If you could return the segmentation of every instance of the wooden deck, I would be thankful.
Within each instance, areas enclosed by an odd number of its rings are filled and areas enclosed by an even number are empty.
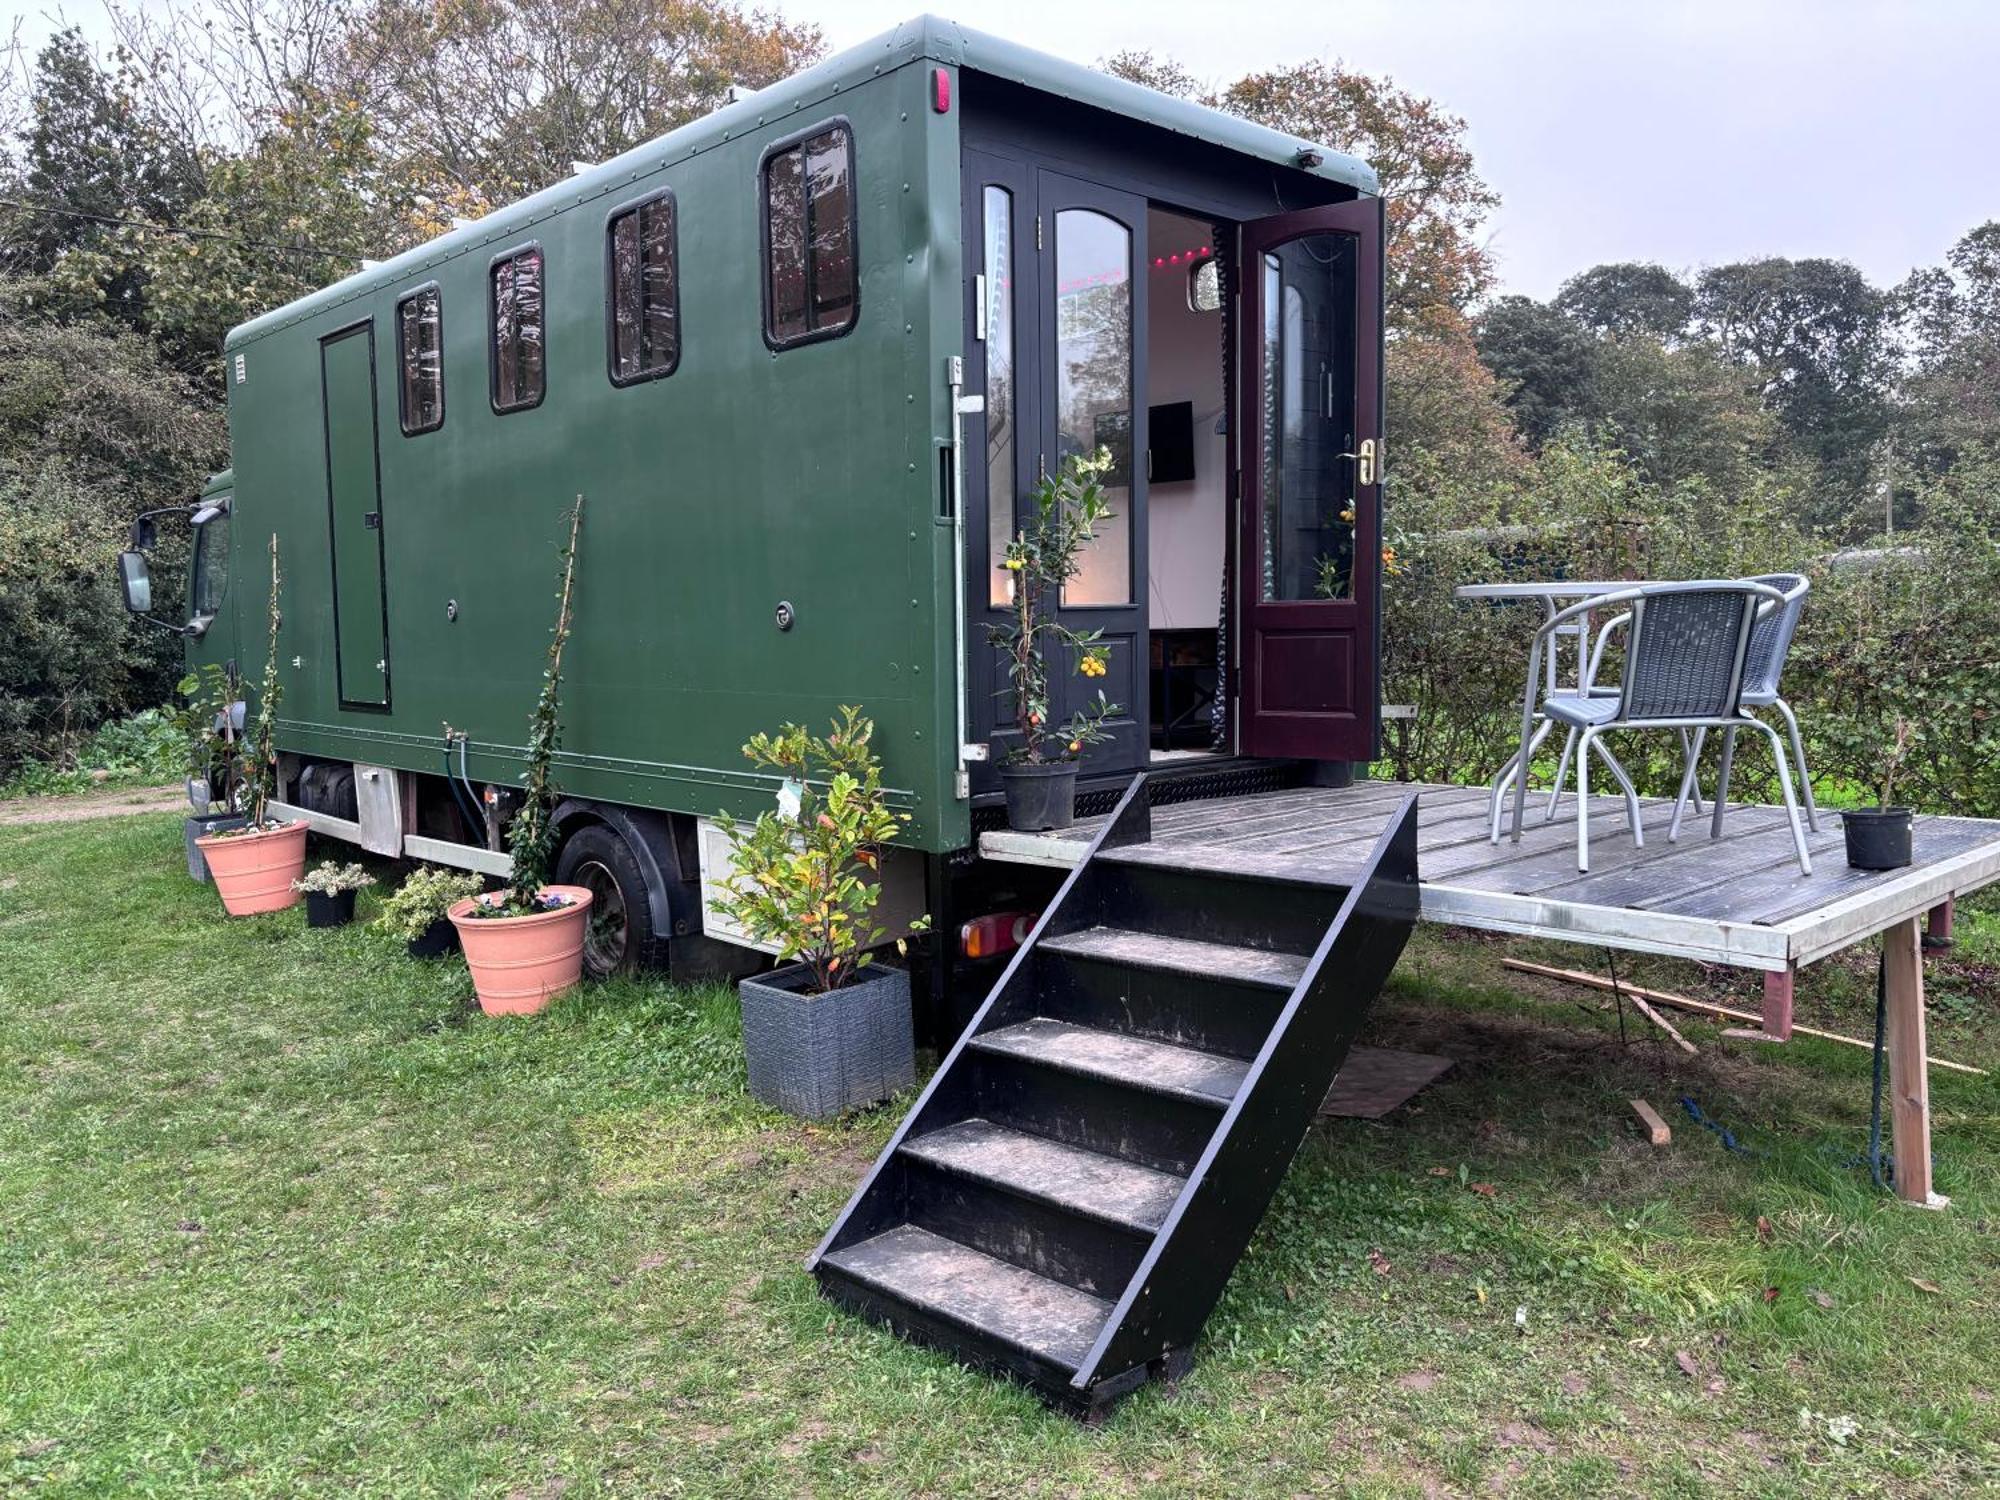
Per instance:
[[[1838,814],[1822,812],[1820,833],[1808,835],[1815,873],[1800,875],[1782,808],[1732,804],[1721,839],[1710,838],[1708,818],[1688,816],[1678,842],[1666,839],[1671,803],[1657,799],[1642,803],[1645,847],[1632,844],[1621,797],[1592,797],[1592,871],[1577,872],[1575,798],[1565,794],[1554,822],[1541,821],[1546,796],[1531,798],[1521,841],[1489,842],[1486,788],[1365,782],[1346,788],[1302,788],[1154,808],[1153,841],[1189,867],[1334,875],[1366,854],[1391,810],[1413,791],[1420,794],[1420,866],[1423,919],[1489,930],[1681,957],[1785,974],[2000,879],[2000,821],[1926,816],[1915,823],[1913,866],[1880,874],[1848,869]],[[984,833],[979,848],[990,859],[1063,867],[1076,863],[1100,819],[1054,834]]]

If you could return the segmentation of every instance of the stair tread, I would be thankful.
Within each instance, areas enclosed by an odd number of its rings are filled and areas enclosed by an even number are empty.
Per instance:
[[[1152,1091],[1210,1103],[1226,1104],[1233,1099],[1249,1068],[1244,1060],[1044,1017],[1038,1017],[971,1038],[971,1045],[979,1050],[1015,1056],[1067,1071],[1090,1075]]]
[[[1110,1313],[1113,1304],[918,1227],[905,1223],[850,1247],[828,1253],[822,1261],[876,1291],[1009,1344],[1072,1372],[1081,1366]]]
[[[1148,1233],[1158,1229],[1186,1184],[1181,1176],[1004,1126],[976,1117],[904,1142],[901,1150],[912,1158],[1056,1204],[1070,1211]]]
[[[1362,875],[1362,864],[1351,859],[1329,864],[1322,856],[1305,854],[1273,854],[1222,843],[1207,843],[1191,839],[1123,846],[1099,852],[1098,858],[1108,863],[1149,866],[1187,872],[1337,890],[1350,889]]]
[[[1097,925],[1081,931],[1043,939],[1040,946],[1047,951],[1146,968],[1173,970],[1244,982],[1288,992],[1298,983],[1308,960],[1301,955]]]

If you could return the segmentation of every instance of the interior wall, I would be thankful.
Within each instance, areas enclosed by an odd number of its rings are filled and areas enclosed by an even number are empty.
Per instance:
[[[1188,253],[1212,247],[1209,224],[1153,208],[1148,215],[1148,335],[1147,402],[1154,407],[1190,400],[1193,409],[1195,477],[1191,482],[1153,483],[1149,488],[1149,627],[1156,630],[1214,628],[1218,625],[1226,528],[1226,439],[1217,429],[1224,405],[1220,313],[1195,313],[1187,303]]]

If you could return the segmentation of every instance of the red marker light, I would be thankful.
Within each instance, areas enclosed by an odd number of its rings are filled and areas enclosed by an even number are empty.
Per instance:
[[[934,96],[933,101],[934,112],[941,114],[949,112],[951,101],[951,81],[949,72],[942,66],[933,69]]]

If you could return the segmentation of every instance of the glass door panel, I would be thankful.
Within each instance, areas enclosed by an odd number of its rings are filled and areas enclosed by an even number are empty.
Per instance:
[[[1133,340],[1132,231],[1118,221],[1092,209],[1068,209],[1055,213],[1056,293],[1055,312],[1057,457],[1062,460],[1108,452],[1112,464],[1101,485],[1110,510],[1079,557],[1079,571],[1063,591],[1066,606],[1123,606],[1132,600],[1132,486]]]

